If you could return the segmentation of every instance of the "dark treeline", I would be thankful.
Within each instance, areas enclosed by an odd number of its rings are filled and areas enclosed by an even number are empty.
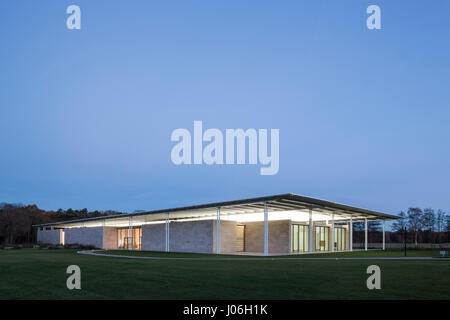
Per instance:
[[[391,230],[386,233],[386,243],[399,243],[404,241],[405,231],[406,227],[406,242],[417,245],[420,243],[450,243],[450,213],[440,209],[436,210],[429,208],[423,209],[415,207],[410,207],[406,212],[402,211],[399,215],[401,219],[395,220],[391,226]],[[369,242],[382,242],[382,227],[381,222],[368,222],[369,238]],[[354,223],[354,242],[362,243],[364,240],[364,222]]]
[[[86,218],[116,214],[120,214],[120,212],[110,211],[103,211],[105,212],[95,211],[89,212],[87,209],[77,210],[70,209],[66,210],[59,209],[58,211],[47,211],[39,209],[36,205],[30,205],[14,204],[0,203],[0,244],[11,244],[34,243],[36,240],[36,229],[31,225],[46,223],[77,219]]]

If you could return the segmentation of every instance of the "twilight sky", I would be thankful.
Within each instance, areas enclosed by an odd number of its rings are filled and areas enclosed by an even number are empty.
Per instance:
[[[43,209],[76,208],[125,210],[156,209],[290,192],[391,213],[414,206],[450,209],[450,42],[449,1],[198,1],[33,1],[1,0],[0,6],[0,202],[34,203]],[[180,127],[193,131],[193,120],[202,120],[204,128],[280,129],[280,170],[275,176],[260,176],[259,165],[210,166],[206,165],[175,166],[170,160],[172,131]],[[367,30],[366,25],[366,7],[374,3],[381,7],[382,30]],[[68,30],[66,8],[73,3],[81,7],[81,30]]]

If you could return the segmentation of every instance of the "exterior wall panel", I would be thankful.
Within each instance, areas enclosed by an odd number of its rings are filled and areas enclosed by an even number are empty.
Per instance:
[[[118,248],[118,235],[117,228],[113,227],[103,227],[103,247],[101,248],[108,250],[114,250]]]
[[[37,235],[37,242],[40,243],[46,243],[53,244],[57,245],[60,244],[60,234],[61,230],[60,229],[57,229],[53,230],[38,230]]]
[[[69,228],[65,229],[65,240],[66,244],[74,244],[91,245],[97,248],[103,248],[103,236],[102,227],[82,227],[80,228]]]
[[[236,227],[237,223],[234,221],[230,221],[220,220],[220,252],[223,253],[232,253],[236,251],[236,244],[237,234]],[[213,222],[213,250],[212,252],[216,253],[217,227],[217,222],[215,219]]]
[[[142,226],[142,250],[151,251],[165,251],[165,224],[151,224]]]
[[[213,253],[213,220],[201,220],[203,221],[170,222],[170,251],[177,252],[188,252],[209,253]],[[164,239],[162,243],[164,244]]]
[[[278,221],[269,221],[268,231],[269,230],[268,238],[269,246],[269,253],[289,253],[290,231],[290,220],[282,220]],[[245,225],[245,252],[256,252],[260,253],[264,252],[264,222],[247,222]]]

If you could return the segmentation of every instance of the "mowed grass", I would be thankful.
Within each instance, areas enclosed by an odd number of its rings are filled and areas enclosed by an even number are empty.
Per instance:
[[[307,254],[273,255],[265,257],[264,256],[232,254],[223,254],[219,255],[215,254],[203,254],[195,253],[167,252],[139,251],[119,250],[99,250],[98,253],[105,254],[131,256],[154,257],[164,257],[187,258],[251,258],[263,258],[267,259],[276,258],[342,258],[350,257],[357,258],[372,257],[370,258],[382,257],[405,257],[404,251],[400,250],[389,250],[385,251],[381,250],[376,250],[362,251],[362,250],[350,252],[342,252],[328,253],[330,252]],[[406,257],[429,257],[438,258],[442,257],[438,250],[407,250]],[[450,258],[450,256],[448,255],[444,257]]]
[[[76,254],[76,250],[53,250],[24,249],[20,250],[0,250],[0,299],[450,299],[450,261],[438,259],[430,261],[402,261],[374,260],[370,261],[350,260],[271,260],[225,260],[152,260],[89,256]],[[66,285],[66,268],[73,264],[80,266],[82,290],[67,290]],[[371,263],[381,267],[381,290],[368,290],[366,286],[367,275],[366,270]],[[182,254],[194,257],[198,255]]]

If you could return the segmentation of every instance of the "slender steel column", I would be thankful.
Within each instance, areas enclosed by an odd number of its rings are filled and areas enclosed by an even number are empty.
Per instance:
[[[313,251],[313,232],[313,225],[312,214],[312,210],[310,207],[309,212],[309,253],[312,253]]]
[[[365,218],[365,251],[369,250],[368,249],[368,225],[367,218]]]
[[[129,226],[128,241],[129,241],[128,245],[128,249],[133,250],[133,232],[132,217],[129,217]]]
[[[166,218],[165,229],[165,234],[166,238],[165,249],[166,252],[169,252],[169,231],[170,233],[169,228],[170,228],[169,225],[170,223],[169,218],[169,213],[167,213]]]
[[[383,220],[382,223],[382,229],[383,235],[382,239],[383,243],[382,245],[382,249],[385,250],[385,220]]]
[[[268,211],[267,202],[264,202],[264,255],[267,256],[268,254]]]
[[[216,253],[219,254],[220,252],[220,242],[221,238],[220,233],[220,207],[218,207],[217,210],[217,214],[216,231]]]
[[[352,216],[350,216],[349,234],[349,247],[350,251],[353,251],[353,223]]]
[[[330,251],[334,252],[335,250],[335,227],[334,216],[334,212],[332,215],[332,241],[330,242],[332,242],[331,246],[332,244],[332,250]]]

